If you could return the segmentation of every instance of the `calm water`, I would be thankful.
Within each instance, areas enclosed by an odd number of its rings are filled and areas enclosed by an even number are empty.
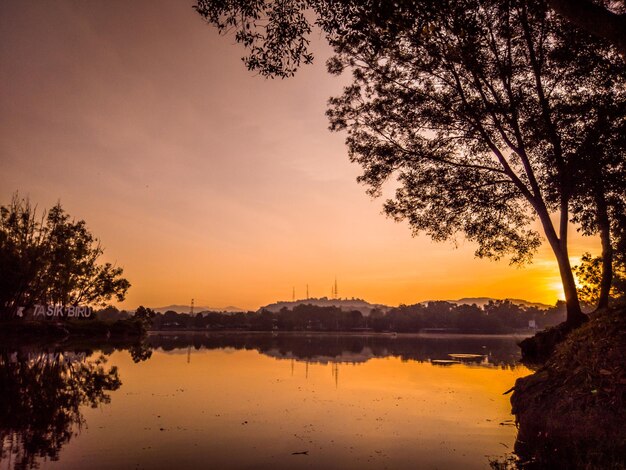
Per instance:
[[[501,394],[513,386],[515,379],[530,373],[526,368],[514,365],[518,355],[515,337],[351,336],[230,334],[215,335],[152,335],[144,346],[130,349],[87,351],[83,348],[3,349],[0,355],[0,434],[3,443],[0,468],[180,469],[193,468],[372,468],[469,469],[489,468],[489,459],[512,452],[516,431],[511,421],[509,398]],[[439,362],[452,359],[448,354],[476,354],[457,363]]]

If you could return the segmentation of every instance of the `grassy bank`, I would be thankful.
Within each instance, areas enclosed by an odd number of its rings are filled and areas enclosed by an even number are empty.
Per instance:
[[[550,358],[533,375],[517,380],[511,402],[520,430],[515,452],[528,464],[523,468],[576,468],[593,469],[626,468],[626,367],[624,361],[626,354],[626,309],[622,308],[595,313],[586,324],[570,333],[564,341],[558,345]]]

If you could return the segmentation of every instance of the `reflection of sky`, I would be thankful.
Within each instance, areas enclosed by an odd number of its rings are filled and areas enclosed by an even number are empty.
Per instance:
[[[13,0],[0,2],[0,188],[0,200],[4,205],[16,189],[44,209],[60,199],[71,215],[85,219],[106,248],[107,259],[121,265],[133,285],[125,306],[185,304],[195,297],[197,305],[220,307],[234,305],[251,310],[279,299],[291,299],[292,285],[301,299],[308,283],[312,297],[329,296],[335,276],[339,278],[339,295],[394,305],[432,299],[450,299],[471,296],[511,297],[553,303],[560,290],[553,284],[558,271],[547,249],[542,249],[538,263],[520,271],[503,264],[472,259],[475,247],[461,241],[458,251],[447,244],[432,244],[424,238],[413,239],[405,224],[396,224],[380,215],[382,201],[371,202],[355,181],[359,169],[348,163],[342,135],[329,134],[324,114],[327,97],[339,93],[344,79],[330,78],[324,71],[323,60],[329,53],[314,39],[319,61],[290,80],[264,80],[245,71],[232,38],[219,38],[186,4],[173,0],[120,2],[56,1],[53,7]],[[573,234],[573,257],[590,243]]]
[[[111,403],[98,409],[85,409],[86,426],[79,437],[65,447],[58,463],[50,462],[45,468],[81,468],[87,456],[93,469],[116,467],[165,468],[231,468],[445,468],[487,468],[487,455],[501,455],[513,446],[516,429],[499,424],[511,419],[509,399],[501,394],[511,387],[516,378],[527,373],[525,369],[508,370],[464,367],[440,368],[429,364],[392,358],[376,358],[358,365],[317,364],[277,360],[254,351],[238,350],[227,355],[221,350],[191,350],[189,361],[185,354],[166,354],[156,351],[148,361],[134,365],[126,351],[111,354],[109,365],[118,365],[123,387],[113,394]],[[308,450],[308,456],[291,454]]]

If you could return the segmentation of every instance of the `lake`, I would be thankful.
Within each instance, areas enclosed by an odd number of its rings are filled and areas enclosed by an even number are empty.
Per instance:
[[[150,335],[142,345],[116,348],[75,346],[2,348],[0,358],[0,435],[2,439],[1,469],[27,468],[154,469],[223,468],[246,469],[302,468],[373,469],[478,469],[489,468],[489,461],[512,453],[516,433],[507,392],[518,378],[531,372],[517,363],[519,337],[499,336],[266,334],[242,333],[170,333]]]

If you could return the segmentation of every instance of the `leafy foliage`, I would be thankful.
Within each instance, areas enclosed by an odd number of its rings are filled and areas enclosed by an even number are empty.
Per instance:
[[[360,21],[350,20],[355,15],[352,9],[338,22],[362,25],[330,35],[331,43],[339,52],[331,64],[331,70],[351,68],[354,80],[341,97],[331,99],[330,117],[332,130],[347,130],[350,157],[365,169],[359,180],[369,186],[371,195],[379,195],[383,184],[394,176],[399,184],[395,198],[386,202],[385,211],[397,220],[406,219],[416,232],[425,231],[436,240],[448,239],[457,231],[479,244],[476,255],[497,258],[510,253],[513,262],[526,262],[539,244],[538,234],[527,227],[534,216],[541,220],[550,243],[558,243],[557,234],[547,215],[556,211],[566,224],[576,182],[571,171],[582,166],[581,143],[593,131],[581,121],[580,102],[592,109],[592,100],[624,100],[622,79],[611,76],[611,55],[590,54],[589,47],[602,51],[602,44],[576,34],[538,2],[455,1],[430,9],[400,9],[382,19],[363,8]]]
[[[291,77],[302,63],[307,64],[312,62],[313,56],[307,49],[309,42],[307,37],[311,30],[311,25],[306,17],[307,0],[276,0],[272,1],[256,0],[251,1],[241,0],[199,0],[194,7],[199,14],[217,27],[220,32],[226,32],[236,28],[235,39],[249,49],[249,55],[242,59],[249,70],[255,70],[267,77]]]
[[[609,40],[616,48],[626,61],[626,1],[622,0],[548,0],[550,6],[574,24],[590,33]]]
[[[600,292],[600,286],[602,275],[602,258],[593,256],[589,253],[584,253],[581,259],[581,263],[574,268],[576,276],[581,284],[579,291],[579,296],[581,301],[592,305],[597,304]],[[616,302],[623,301],[626,295],[626,266],[617,257],[613,269],[613,276],[611,290],[611,298]]]

